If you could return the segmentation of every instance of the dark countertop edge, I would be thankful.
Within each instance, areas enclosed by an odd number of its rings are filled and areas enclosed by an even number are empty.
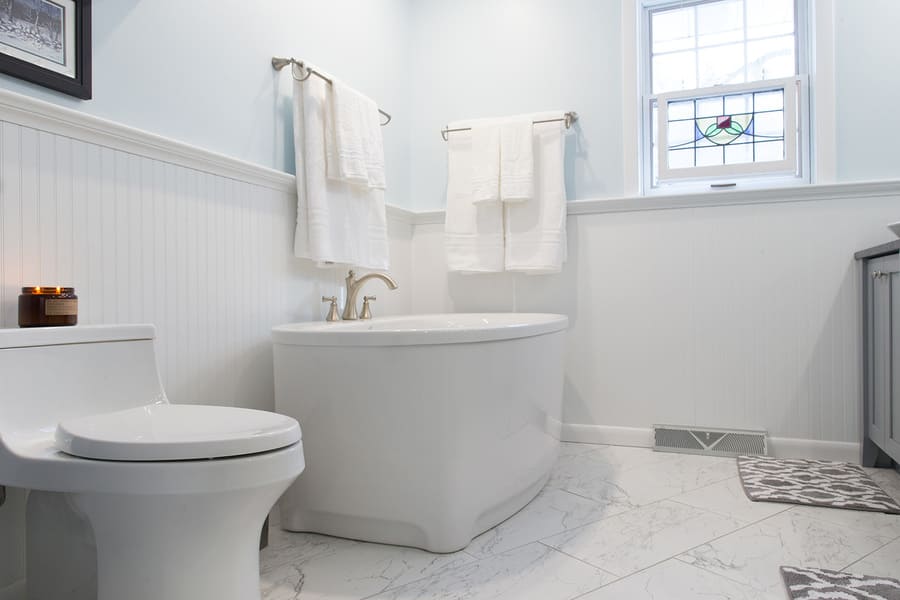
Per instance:
[[[872,258],[893,253],[900,251],[900,239],[897,239],[890,242],[859,251],[854,254],[854,258],[858,260]]]

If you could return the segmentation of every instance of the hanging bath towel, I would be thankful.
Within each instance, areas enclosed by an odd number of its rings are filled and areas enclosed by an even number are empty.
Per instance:
[[[298,205],[294,252],[297,257],[310,259],[321,265],[328,263],[383,270],[389,268],[389,259],[384,192],[380,187],[371,187],[329,178],[327,166],[328,145],[335,139],[332,93],[331,85],[317,76],[313,76],[304,81],[294,81],[293,101],[295,157]]]

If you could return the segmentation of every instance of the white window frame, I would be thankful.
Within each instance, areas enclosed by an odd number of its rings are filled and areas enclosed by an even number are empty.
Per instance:
[[[750,175],[796,175],[798,171],[798,90],[800,79],[795,77],[761,81],[743,84],[725,85],[661,94],[651,98],[658,105],[657,150],[658,179],[662,184],[683,179],[715,179],[740,177]],[[750,162],[737,164],[675,168],[668,168],[668,105],[670,101],[689,98],[696,99],[739,93],[757,92],[771,90],[784,90],[784,159],[780,161]]]
[[[713,0],[622,0],[623,56],[624,81],[623,94],[623,122],[632,123],[636,136],[624,139],[624,152],[635,159],[634,163],[626,160],[624,188],[626,195],[643,195],[688,193],[724,187],[763,188],[812,183],[814,179],[824,184],[834,178],[834,142],[833,32],[833,0],[795,0],[795,34],[797,38],[798,102],[797,130],[798,158],[797,174],[779,175],[741,174],[699,181],[695,178],[677,182],[663,182],[654,186],[652,132],[657,123],[652,120],[652,107],[657,98],[652,93],[650,66],[650,11],[665,6],[680,6]],[[815,151],[813,141],[827,144],[822,151]],[[697,95],[703,89],[684,91],[689,95]],[[823,95],[820,101],[812,92]]]

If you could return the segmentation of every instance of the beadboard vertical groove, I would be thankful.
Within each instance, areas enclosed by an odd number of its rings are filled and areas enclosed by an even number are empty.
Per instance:
[[[171,402],[273,408],[270,331],[276,323],[322,319],[321,295],[340,294],[343,272],[320,269],[291,256],[296,200],[291,190],[237,179],[5,121],[0,121],[0,327],[17,327],[17,298],[22,285],[74,286],[79,296],[79,324],[152,322],[157,328],[158,365]],[[406,284],[407,273],[394,273]]]

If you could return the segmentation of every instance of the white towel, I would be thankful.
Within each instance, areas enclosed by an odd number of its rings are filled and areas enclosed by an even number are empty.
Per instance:
[[[506,120],[500,127],[500,199],[504,202],[523,202],[532,198],[533,192],[533,142],[532,138],[533,120],[531,115]]]
[[[532,274],[555,273],[560,271],[566,259],[567,248],[566,231],[566,199],[564,175],[564,128],[561,122],[534,124],[533,131],[533,148],[534,174],[533,199],[528,202],[505,204],[505,270]]]
[[[472,121],[467,125],[461,123],[459,127],[471,127],[472,179],[471,201],[477,203],[500,201],[500,121],[489,119],[481,119],[476,121]],[[461,132],[453,132],[450,136],[455,136]]]
[[[383,141],[377,104],[369,98],[338,80],[332,78],[331,94],[333,106],[333,111],[331,120],[334,131],[333,137],[326,138],[328,157],[328,177],[362,186],[381,189],[386,189]]]
[[[373,269],[389,269],[389,261],[384,194],[383,189],[364,187],[330,179],[327,175],[326,140],[332,132],[326,130],[326,123],[334,123],[329,113],[332,109],[331,85],[315,76],[303,82],[294,81],[293,102],[295,158],[297,181],[298,206],[294,248],[294,255],[321,263],[335,263]]]
[[[474,272],[501,272],[504,267],[503,217],[503,207],[499,202],[487,203],[472,203],[473,183],[473,134],[467,131],[450,133],[448,143],[448,172],[447,201],[445,221],[445,246],[449,271]],[[450,128],[465,127],[469,125],[459,123],[450,124]]]

